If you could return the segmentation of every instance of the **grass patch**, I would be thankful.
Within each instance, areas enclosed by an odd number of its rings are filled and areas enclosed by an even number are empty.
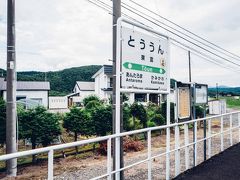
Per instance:
[[[240,99],[235,99],[232,97],[227,97],[223,99],[226,99],[227,107],[230,108],[236,108],[240,109]]]

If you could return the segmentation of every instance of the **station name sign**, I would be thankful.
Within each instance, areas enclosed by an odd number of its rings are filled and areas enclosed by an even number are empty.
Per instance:
[[[148,89],[153,89],[158,90],[167,91],[168,87],[168,74],[169,76],[168,68],[169,64],[167,56],[168,56],[168,40],[155,35],[149,35],[126,27],[122,27],[121,35],[122,37],[122,52],[121,65],[122,77],[121,81],[122,83],[122,87],[128,88],[130,87]]]

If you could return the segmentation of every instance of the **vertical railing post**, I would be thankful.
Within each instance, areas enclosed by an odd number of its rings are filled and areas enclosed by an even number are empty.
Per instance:
[[[189,146],[187,146],[189,143],[189,135],[188,128],[188,124],[184,124],[184,135],[185,147],[186,145],[185,150],[185,166],[186,170],[189,169]]]
[[[169,180],[170,178],[170,153],[169,155],[170,151],[170,129],[169,127],[165,130],[167,131],[166,134],[166,142],[167,140],[166,145],[166,180]]]
[[[225,150],[224,149],[224,140],[223,127],[223,116],[221,116],[221,151]]]
[[[170,178],[170,127],[167,127],[166,130],[166,180],[169,180]],[[167,98],[167,125],[169,126],[171,122],[170,121],[170,98],[168,93]]]
[[[194,150],[195,148],[194,157],[195,161],[194,162],[194,166],[198,165],[197,164],[197,121],[195,121],[194,124]]]
[[[211,123],[212,119],[209,119],[208,124],[208,156],[210,159],[211,155]]]
[[[111,170],[112,169],[111,162],[112,162],[111,155],[111,143],[112,139],[110,137],[107,141],[107,166],[108,180],[111,180],[112,179]]]
[[[169,155],[170,151],[170,127],[166,128],[166,176],[166,180],[169,180],[170,178],[170,153]],[[166,125],[170,125],[171,124],[170,109],[170,75],[169,73],[168,78],[167,84],[168,94],[165,96],[167,96],[166,109]],[[168,37],[168,41],[167,46],[168,46],[167,51],[167,58],[169,63],[170,61],[170,40]],[[171,66],[168,66],[168,71],[170,67]]]
[[[179,145],[180,147],[179,138],[179,127],[177,124],[175,127],[175,150],[176,148],[175,153],[175,176],[178,176],[180,173],[180,154]]]
[[[229,127],[230,133],[230,146],[234,145],[233,144],[233,140],[232,129],[233,125],[232,120],[232,114],[230,114],[230,123]]]
[[[147,133],[148,137],[147,135],[148,141],[148,180],[151,180],[152,179],[151,170],[152,172],[152,167],[151,152],[151,131],[150,129]]]
[[[54,151],[51,149],[48,153],[48,180],[53,180],[53,165],[54,155]]]

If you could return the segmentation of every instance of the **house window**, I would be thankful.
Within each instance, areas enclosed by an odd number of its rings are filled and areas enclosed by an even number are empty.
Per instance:
[[[41,106],[42,104],[42,98],[31,98],[29,99],[25,99],[24,105],[25,103],[25,109],[30,109],[38,107],[36,106]]]
[[[42,98],[31,98],[30,100],[38,104],[38,105],[42,105]]]
[[[144,94],[136,93],[135,96],[135,101],[140,102],[146,102],[147,101],[147,97],[146,94]]]
[[[26,96],[17,96],[16,99],[16,101],[22,100],[23,98],[23,100],[26,99]]]
[[[111,77],[112,78],[108,78],[108,88],[112,88],[113,86],[113,78]]]
[[[25,110],[26,108],[26,103],[27,105],[26,100],[26,96],[17,96],[16,99],[17,103],[21,105]]]

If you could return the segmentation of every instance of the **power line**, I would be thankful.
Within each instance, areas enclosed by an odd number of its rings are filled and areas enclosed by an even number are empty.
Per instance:
[[[142,15],[140,15],[145,13],[142,13],[140,14],[130,9],[125,6],[123,6],[124,8],[133,13],[146,20],[156,25],[169,32],[182,39],[188,42],[201,49],[208,52],[209,53],[218,57],[225,60],[225,61],[229,61],[228,62],[240,67],[240,64],[238,64],[230,60],[215,53],[199,45],[194,42],[193,42],[178,34],[172,31],[167,28],[164,27],[149,19]],[[172,38],[172,40],[176,41],[175,40],[175,39]]]
[[[109,5],[99,0],[92,0],[96,2],[92,2],[91,0],[85,0],[97,6],[106,11],[113,16],[115,15],[112,13],[112,7]],[[149,28],[150,28],[152,27],[148,26],[147,25],[132,17],[124,13],[122,13],[123,16],[134,21],[138,22],[140,24]]]
[[[126,7],[124,7],[124,8],[133,13],[139,16],[148,21],[149,21],[154,24],[160,27],[173,34],[181,38],[194,45],[206,51],[211,54],[215,55],[215,56],[219,57],[219,58],[224,60],[235,65],[240,66],[240,65],[225,58],[205,48],[200,46],[197,44],[193,42],[192,42],[189,40],[171,31],[166,28],[163,27],[156,23],[141,15],[137,13]],[[95,2],[97,1],[99,2],[106,7],[110,9],[112,8],[112,7],[105,3],[100,0],[94,0]],[[172,38],[172,40],[178,43],[181,43],[175,39]],[[86,0],[88,1],[90,0]],[[99,6],[98,4],[97,6]]]
[[[138,12],[143,14],[149,18],[153,19],[153,20],[158,22],[163,25],[181,34],[189,38],[190,38],[195,41],[209,48],[211,48],[211,49],[223,54],[235,60],[240,61],[240,59],[236,59],[236,58],[225,53],[205,43],[204,43],[201,41],[177,29],[172,27],[161,21],[160,21],[157,19],[145,13],[144,13],[137,9],[132,7],[125,3],[121,3],[123,4],[130,8],[134,9],[135,11],[139,11]]]
[[[150,22],[162,28],[178,37],[198,47],[199,48],[200,48],[208,52],[209,53],[214,55],[237,66],[240,66],[240,64],[238,64],[230,60],[215,53],[195,43],[189,40],[184,37],[183,37],[176,33],[162,26],[147,18],[142,15],[141,14],[144,14],[145,16],[145,13],[141,12],[142,13],[140,14],[130,9],[127,7],[123,5],[122,6],[122,7],[131,12],[132,13],[133,13]],[[97,1],[99,2],[105,6],[109,8],[113,8],[112,7],[105,3],[100,0],[95,0],[93,1]],[[133,9],[139,12],[137,9],[133,8],[131,9]],[[171,39],[174,40],[175,42],[175,39]]]
[[[204,54],[204,55],[199,52],[195,53],[196,51],[194,50],[193,52],[191,49],[191,53],[198,57],[203,59],[209,62],[219,66],[223,68],[228,69],[232,71],[234,71],[238,73],[240,73],[240,69],[239,71],[233,68],[228,66],[224,66],[224,65],[220,63],[216,60],[211,57]],[[178,43],[171,42],[172,45],[173,43],[173,45],[182,49],[186,51],[189,51],[190,49],[185,48],[179,45],[176,44]],[[202,55],[199,55],[200,54]]]
[[[219,60],[221,59],[216,59],[210,56],[206,55],[206,54],[191,47],[185,44],[180,42],[181,41],[174,40],[174,42],[177,42],[175,43],[182,45],[180,46],[184,46],[181,48],[185,49],[183,47],[187,48],[189,52],[190,49],[191,52],[195,52],[201,55],[202,56],[207,57],[213,60],[218,63],[222,64]],[[172,41],[170,42],[173,44],[174,44]]]
[[[240,56],[229,51],[219,46],[214,43],[213,43],[202,37],[196,34],[181,26],[166,18],[147,8],[136,2],[132,0],[129,0],[129,1],[142,8],[163,19],[172,24],[185,31],[193,35],[206,42],[222,50],[223,51],[228,53],[236,57],[240,58]]]

